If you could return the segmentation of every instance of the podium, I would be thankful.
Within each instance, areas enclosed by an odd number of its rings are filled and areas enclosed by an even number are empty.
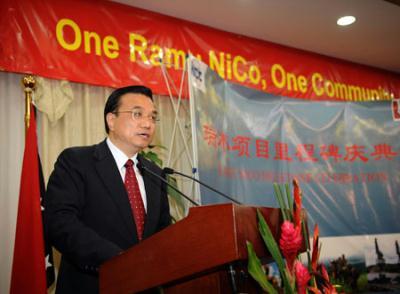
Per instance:
[[[247,256],[246,241],[251,241],[258,256],[267,258],[270,256],[258,231],[257,208],[261,211],[270,227],[275,239],[278,240],[282,219],[278,208],[254,207],[232,204],[217,204],[190,208],[188,216],[182,220],[168,227],[103,264],[100,269],[100,294],[119,293],[136,293],[162,286],[163,293],[233,293],[240,282],[242,287],[249,288],[256,287],[249,275],[246,280]]]

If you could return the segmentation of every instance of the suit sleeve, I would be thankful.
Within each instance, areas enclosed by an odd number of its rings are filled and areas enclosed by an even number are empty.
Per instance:
[[[167,188],[166,184],[161,184],[162,186],[160,212],[160,219],[159,223],[158,230],[159,231],[165,228],[171,224],[171,219],[169,201],[167,192]],[[165,175],[162,174],[162,175],[165,179]]]
[[[49,237],[55,247],[69,260],[84,271],[90,272],[97,268],[105,261],[123,251],[122,249],[112,242],[103,238],[91,228],[87,226],[80,220],[85,204],[85,173],[80,166],[78,156],[68,149],[59,155],[55,168],[49,180],[45,200],[45,221],[48,228]]]

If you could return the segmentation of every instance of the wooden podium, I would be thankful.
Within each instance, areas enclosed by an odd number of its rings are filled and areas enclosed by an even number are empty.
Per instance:
[[[269,257],[268,252],[259,233],[256,209],[260,209],[269,225],[276,240],[278,239],[281,221],[280,210],[276,208],[254,207],[232,204],[221,204],[191,208],[187,217],[145,240],[120,255],[115,257],[103,264],[100,270],[100,293],[104,294],[113,293],[135,293],[161,286],[164,293],[232,293],[239,279],[244,287],[253,287],[251,277],[244,281],[242,276],[246,276],[247,258],[246,239],[252,243],[259,257]],[[236,276],[237,280],[232,279]]]

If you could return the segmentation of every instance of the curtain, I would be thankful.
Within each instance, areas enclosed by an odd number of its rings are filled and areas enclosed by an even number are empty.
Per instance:
[[[11,274],[11,268],[13,253],[13,247],[15,236],[15,232],[20,180],[24,147],[24,123],[25,101],[23,89],[21,82],[22,75],[0,72],[0,171],[0,230],[1,234],[0,243],[0,293],[9,293],[9,289]]]

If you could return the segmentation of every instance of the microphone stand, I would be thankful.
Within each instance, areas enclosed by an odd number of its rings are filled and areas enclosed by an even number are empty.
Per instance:
[[[164,168],[165,173],[170,174],[177,174],[192,180],[207,188],[216,193],[226,198],[235,203],[240,205],[241,204],[240,202],[225,194],[206,184],[193,177],[187,175],[177,171],[171,168]]]
[[[178,189],[172,185],[165,179],[161,176],[151,170],[145,166],[139,161],[137,165],[138,169],[143,171],[147,172],[155,177],[160,180],[168,186],[174,190],[191,203],[196,206],[200,206],[200,204],[196,202],[182,192]]]

